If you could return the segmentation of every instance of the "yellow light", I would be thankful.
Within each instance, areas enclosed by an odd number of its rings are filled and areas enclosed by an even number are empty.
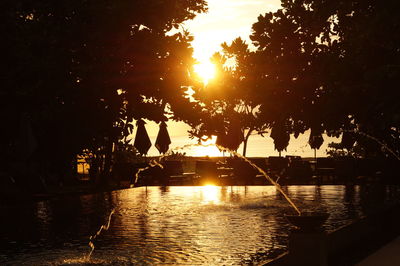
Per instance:
[[[196,156],[200,156],[200,157],[204,156],[215,157],[222,156],[222,152],[220,152],[218,148],[214,145],[216,142],[216,136],[212,136],[212,138],[207,140],[202,140],[200,144],[204,146],[197,146],[193,148],[193,152],[195,155]]]
[[[216,73],[216,69],[215,65],[208,60],[207,60],[194,65],[194,69],[198,76],[202,79],[204,84],[206,84],[210,81],[209,80],[214,78]]]
[[[203,204],[207,204],[211,203],[215,204],[219,203],[219,194],[218,187],[214,185],[210,184],[208,184],[202,187]]]

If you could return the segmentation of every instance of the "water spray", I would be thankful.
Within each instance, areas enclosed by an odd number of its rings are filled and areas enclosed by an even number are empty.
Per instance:
[[[277,181],[273,180],[264,170],[253,163],[246,157],[242,155],[237,152],[224,147],[217,144],[188,144],[183,146],[177,147],[168,151],[164,154],[160,156],[156,159],[150,161],[149,165],[143,168],[138,169],[136,173],[134,182],[130,187],[134,187],[138,180],[139,176],[141,172],[156,166],[163,168],[162,163],[161,165],[161,160],[166,157],[177,151],[182,150],[193,147],[210,147],[214,146],[224,152],[227,152],[238,157],[249,164],[266,178],[284,197],[288,202],[295,210],[301,216],[301,212],[298,208],[294,203],[284,191]]]
[[[285,192],[283,190],[279,183],[277,182],[279,178],[276,181],[272,178],[261,168],[252,162],[246,157],[235,151],[232,151],[226,148],[219,145],[215,144],[218,148],[219,149],[230,153],[240,158],[244,161],[248,163],[250,165],[265,177],[271,184],[275,186],[275,187],[285,198],[289,203],[296,211],[301,216],[301,212],[298,208]]]
[[[86,261],[89,261],[93,252],[95,248],[93,241],[100,235],[103,230],[107,231],[109,229],[111,222],[111,218],[115,211],[115,208],[113,208],[110,213],[108,218],[108,222],[100,227],[99,229],[94,235],[90,236],[88,245],[91,249],[89,253],[86,257]]]
[[[358,130],[359,129],[356,129],[352,130],[340,130],[338,131],[342,133],[345,132],[358,134],[362,136],[372,140],[379,144],[383,149],[387,151],[391,154],[398,160],[400,161],[400,155],[398,154],[385,143],[377,138],[368,134]]]
[[[287,201],[295,210],[300,217],[302,213],[294,203],[284,191],[278,182],[279,178],[276,181],[272,178],[261,168],[252,162],[246,157],[242,155],[237,152],[224,147],[217,144],[187,144],[182,146],[171,149],[156,159],[151,160],[147,167],[139,168],[135,174],[135,178],[133,183],[131,187],[135,186],[139,178],[140,173],[146,170],[157,166],[163,169],[164,168],[161,162],[162,159],[169,156],[174,152],[185,149],[195,147],[209,147],[214,146],[223,152],[227,152],[241,159],[246,162],[250,165],[260,173],[282,194]],[[94,235],[90,236],[88,245],[91,249],[89,253],[85,258],[86,261],[89,261],[93,252],[95,248],[93,241],[101,234],[103,230],[107,231],[110,227],[112,215],[115,213],[115,208],[113,208],[110,213],[106,224],[102,225],[99,229]],[[385,150],[392,154],[396,159],[400,161],[400,155],[393,150],[386,144],[375,137],[355,129],[353,130],[339,130],[340,133],[346,132],[355,133],[370,139],[378,143]]]

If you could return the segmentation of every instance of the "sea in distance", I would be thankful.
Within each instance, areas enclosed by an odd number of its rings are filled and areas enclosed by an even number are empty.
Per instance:
[[[273,139],[266,135],[263,137],[259,135],[252,135],[248,142],[246,156],[249,157],[262,157],[277,156],[279,155],[278,151],[274,149]],[[314,150],[308,145],[309,131],[304,134],[300,135],[297,139],[292,135],[286,151],[282,151],[281,156],[292,155],[300,156],[304,158],[307,157],[314,157]],[[184,153],[188,156],[201,157],[207,156],[214,157],[224,156],[225,155],[215,147],[210,146],[204,147],[196,146],[180,150],[178,149],[177,151]],[[178,147],[181,147],[190,143],[196,144],[198,140],[191,139],[187,136],[171,136],[171,142],[170,149],[174,150]],[[321,147],[317,150],[316,155],[319,157],[326,157],[327,155],[326,151],[328,148],[328,144],[332,142],[340,142],[341,138],[335,138],[324,135],[324,142]],[[158,156],[159,154],[158,150],[154,147],[156,136],[151,136],[149,133],[153,145],[149,151],[148,156]],[[243,145],[242,143],[237,151],[242,155],[243,149]]]

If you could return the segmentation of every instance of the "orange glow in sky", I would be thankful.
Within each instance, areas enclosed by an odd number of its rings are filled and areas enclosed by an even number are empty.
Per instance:
[[[252,25],[256,22],[259,15],[269,12],[273,12],[280,8],[281,0],[207,0],[209,8],[207,13],[201,14],[197,16],[192,20],[184,23],[183,28],[187,30],[193,35],[194,39],[191,44],[194,50],[193,57],[200,63],[194,66],[196,74],[202,79],[205,84],[215,76],[215,65],[213,68],[210,58],[214,53],[221,50],[221,43],[226,42],[230,44],[235,38],[240,37],[250,43],[249,37]],[[257,156],[262,157],[279,154],[274,149],[273,140],[268,136],[264,138],[259,135],[255,135],[249,139],[247,156]],[[189,143],[195,144],[197,140],[189,139],[187,131],[191,128],[182,122],[168,121],[168,129],[172,143],[170,148],[179,147],[183,146]],[[308,142],[309,132],[296,139],[292,138],[289,146],[287,152],[282,153],[283,157],[287,154],[314,157],[314,152],[307,143]],[[216,146],[199,147],[198,145],[183,151],[189,156],[223,156]],[[158,150],[153,146],[159,130],[158,124],[149,121],[146,127],[153,145],[150,150],[148,155],[152,156],[159,155]],[[327,144],[335,139],[324,136],[325,142],[318,152],[318,156],[324,155]],[[187,95],[190,100],[194,90],[188,89]],[[216,137],[206,142],[206,144],[215,143]],[[135,131],[132,135],[132,144],[136,129],[135,127]],[[240,146],[238,151],[243,150]]]
[[[202,80],[204,84],[207,84],[209,80],[215,77],[216,73],[216,69],[215,65],[208,60],[206,60],[204,61],[194,65],[194,69],[196,73]]]
[[[217,51],[221,50],[221,43],[225,42],[229,43],[239,36],[250,42],[249,37],[251,30],[252,24],[256,22],[259,15],[264,14],[268,12],[275,11],[281,6],[281,0],[208,0],[208,12],[197,16],[192,20],[185,22],[185,26],[194,37],[192,44],[194,51],[194,57],[201,62],[205,62]]]
[[[195,156],[201,156],[199,157],[207,156],[211,157],[222,156],[222,152],[220,152],[218,148],[214,145],[216,141],[216,136],[212,136],[212,138],[204,141],[201,141],[201,144],[205,146],[197,146],[193,148],[193,154],[195,154]]]

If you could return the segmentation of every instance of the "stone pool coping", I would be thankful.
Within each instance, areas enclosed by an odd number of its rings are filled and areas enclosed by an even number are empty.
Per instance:
[[[383,266],[400,265],[400,237],[397,237],[395,240],[391,241],[391,242],[361,261],[360,263],[356,264],[356,266],[377,266],[375,265]]]
[[[395,205],[378,212],[359,219],[351,223],[326,234],[325,237],[326,254],[324,254],[327,263],[321,265],[353,265],[360,262],[387,244],[400,235],[400,205]],[[296,261],[296,265],[304,265],[298,262],[303,258],[295,258],[290,252],[286,252],[273,259],[265,260],[257,264],[270,266],[281,265],[294,265],[292,261]],[[315,251],[315,257],[320,256],[317,251]]]

